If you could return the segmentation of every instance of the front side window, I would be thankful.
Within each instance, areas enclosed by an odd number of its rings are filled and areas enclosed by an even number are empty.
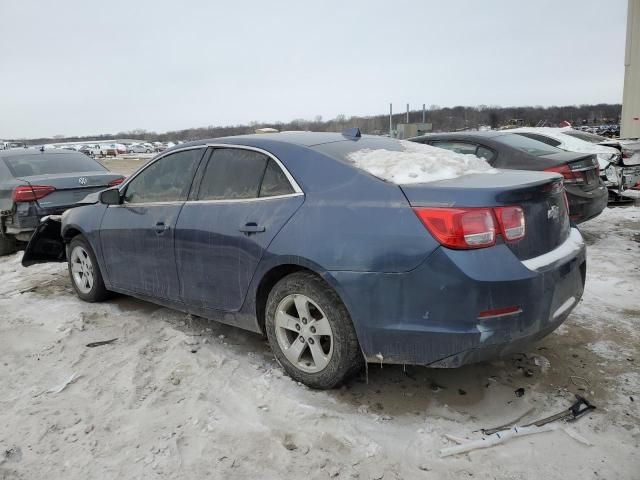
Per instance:
[[[187,199],[195,171],[205,148],[199,148],[173,153],[161,158],[145,169],[130,182],[126,188],[124,199],[126,203],[141,203],[183,201]]]

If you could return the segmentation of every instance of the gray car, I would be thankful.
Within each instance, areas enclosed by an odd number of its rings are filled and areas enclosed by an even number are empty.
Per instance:
[[[87,195],[121,183],[124,177],[109,171],[98,162],[81,153],[68,150],[52,150],[21,149],[15,150],[0,151],[0,256],[13,253],[23,242],[27,242],[42,216],[61,213],[68,208],[73,206]]]

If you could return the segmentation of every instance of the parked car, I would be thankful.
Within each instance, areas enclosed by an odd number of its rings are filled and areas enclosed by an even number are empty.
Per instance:
[[[110,146],[114,149],[115,149],[117,155],[124,154],[128,153],[127,152],[127,147],[123,144],[114,144]]]
[[[611,200],[618,201],[625,200],[629,190],[636,190],[640,189],[640,140],[636,138],[609,138],[586,132],[580,132],[570,129],[565,129],[561,133],[592,143],[615,148],[620,152],[604,169],[600,168],[600,176],[602,176],[605,184],[609,190],[609,195]],[[631,198],[635,198],[634,194]]]
[[[118,155],[118,151],[115,145],[96,144],[94,145],[88,145],[83,147],[80,151],[85,154],[92,157],[97,157],[104,158]]]
[[[89,194],[118,184],[124,180],[122,176],[110,172],[97,162],[83,154],[69,150],[57,149],[41,151],[32,149],[0,151],[0,255],[12,254],[21,243],[28,241],[43,215],[59,214]]]
[[[20,149],[27,148],[27,146],[24,142],[8,141],[0,141],[0,150]]]
[[[148,146],[147,146],[140,144],[133,144],[128,146],[127,152],[130,153],[152,153],[153,149]]]
[[[600,178],[596,157],[590,154],[566,152],[558,148],[513,132],[514,130],[479,132],[459,132],[431,134],[410,139],[415,142],[426,144],[466,154],[472,154],[484,159],[496,168],[556,172],[563,176],[569,204],[571,220],[578,224],[598,216],[606,206],[608,199],[607,189]]]
[[[67,261],[73,287],[80,298],[89,302],[107,299],[110,292],[120,292],[266,335],[277,359],[292,378],[315,388],[333,388],[363,367],[363,361],[453,367],[514,351],[558,328],[581,298],[586,273],[585,248],[578,230],[570,226],[562,178],[558,173],[492,170],[484,161],[433,148],[387,138],[360,136],[359,132],[333,133],[291,132],[206,140],[185,144],[159,155],[120,186],[90,196],[78,207],[43,222],[27,247],[22,265],[51,261]],[[451,178],[453,170],[478,173]]]
[[[582,153],[591,153],[597,156],[601,178],[609,191],[609,201],[621,201],[625,190],[634,188],[640,181],[640,151],[635,152],[633,148],[634,142],[628,143],[624,140],[612,139],[589,133],[574,130],[570,128],[562,129],[561,128],[527,128],[512,130],[512,132],[527,136],[564,150]]]

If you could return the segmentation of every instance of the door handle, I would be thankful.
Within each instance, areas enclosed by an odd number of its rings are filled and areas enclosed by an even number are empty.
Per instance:
[[[156,223],[154,228],[157,234],[161,234],[170,229],[170,226],[165,224],[164,222],[159,222],[157,223]]]
[[[257,225],[255,222],[250,222],[243,225],[245,226],[240,227],[239,231],[249,235],[252,233],[255,233],[264,232],[266,227]]]

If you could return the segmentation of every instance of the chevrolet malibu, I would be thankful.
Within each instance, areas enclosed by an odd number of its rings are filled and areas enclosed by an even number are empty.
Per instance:
[[[580,233],[570,225],[561,175],[551,173],[494,170],[481,159],[427,146],[380,137],[362,136],[357,129],[338,133],[293,132],[233,137],[184,144],[161,153],[121,185],[86,197],[83,205],[41,222],[22,259],[25,266],[48,261],[66,261],[76,295],[88,302],[102,301],[115,291],[266,335],[277,360],[292,378],[314,388],[334,388],[369,362],[454,367],[509,353],[550,333],[564,321],[582,296],[586,272],[585,249]]]

